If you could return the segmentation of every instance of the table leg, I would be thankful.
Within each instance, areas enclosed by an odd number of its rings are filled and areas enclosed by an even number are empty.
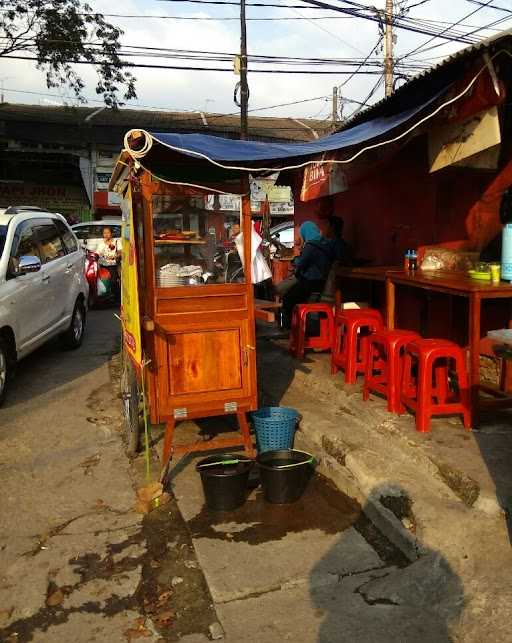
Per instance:
[[[478,293],[471,293],[469,303],[469,380],[471,407],[471,423],[474,429],[479,425],[479,396],[480,374],[480,345],[481,323],[481,299]]]
[[[342,307],[342,297],[340,279],[336,277],[335,284],[335,312],[341,311]]]
[[[170,418],[166,423],[162,460],[162,469],[161,478],[163,479],[166,475],[172,453],[173,441],[175,425],[175,418]]]
[[[237,413],[237,417],[244,445],[245,452],[248,457],[253,458],[255,457],[255,455],[252,438],[251,438],[249,426],[247,420],[245,411],[240,411]]]
[[[390,278],[386,278],[386,324],[388,329],[391,330],[395,328],[395,285]]]
[[[503,389],[507,394],[512,394],[512,360],[504,360],[503,369]],[[508,328],[511,329],[512,327],[512,303],[509,308],[509,317]]]

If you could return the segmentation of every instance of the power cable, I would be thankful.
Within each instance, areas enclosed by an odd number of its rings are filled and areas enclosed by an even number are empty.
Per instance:
[[[158,65],[142,63],[135,63],[123,62],[121,66],[129,68],[158,69],[190,71],[226,72],[233,73],[232,68],[207,67],[168,65]],[[331,75],[344,75],[354,73],[349,70],[345,71],[335,70],[302,70],[290,69],[286,70],[276,69],[250,69],[251,73],[288,74],[297,74],[302,75],[306,74]],[[112,67],[117,67],[117,65],[107,62],[99,62],[83,60],[75,60],[67,59],[59,62],[71,64],[98,65]],[[40,58],[36,57],[7,55],[2,58],[5,60],[27,60],[41,62],[52,62],[51,58]],[[375,75],[381,72],[377,70],[358,71],[360,75]]]
[[[512,14],[512,10],[492,4],[485,5],[484,3],[478,0],[468,0],[466,1],[473,3],[471,4],[476,4],[481,6],[490,8],[504,12],[511,14]]]
[[[353,78],[362,67],[366,64],[370,57],[377,48],[382,41],[383,36],[381,33],[377,41],[364,60],[360,64],[349,78],[344,81],[339,87],[340,90]]]
[[[350,115],[349,119],[354,117],[363,110],[363,108],[367,106],[370,100],[379,88],[384,81],[384,74],[381,75],[359,107]]]
[[[420,1],[414,4],[407,7],[408,12],[409,11],[413,8],[420,6],[429,2],[432,0],[420,0]]]
[[[221,6],[239,6],[240,3],[232,0],[157,0],[160,2],[186,2],[196,4],[209,4]],[[246,6],[279,8],[312,9],[312,7],[306,7],[303,5],[277,4],[273,3],[253,2],[246,2]]]
[[[344,0],[345,3],[351,5],[351,7],[342,7],[333,5],[315,0],[302,0],[309,5],[314,5],[309,7],[301,5],[278,5],[269,3],[249,2],[245,6],[286,8],[301,9],[313,9],[313,8],[336,12],[357,17],[381,24],[381,19],[376,10],[368,6]],[[440,34],[412,25],[402,24],[399,20],[395,20],[394,27],[421,34],[441,37],[446,40],[452,40],[462,42],[469,42],[462,37],[458,36],[452,36],[445,30]],[[200,4],[204,5],[207,4],[233,6],[239,6],[239,2],[231,0],[158,0],[161,2],[183,2]],[[368,13],[362,13],[363,10]]]
[[[312,21],[307,17],[303,16],[297,9],[291,9],[301,17],[310,22],[315,27],[326,33],[340,42],[346,46],[362,54],[362,51],[358,48],[349,43],[330,31]]]
[[[425,46],[434,40],[439,37],[446,31],[451,27],[447,27],[446,29],[441,32],[441,34],[434,36],[421,45],[410,51],[404,56],[402,58],[408,57],[417,52],[423,50]],[[452,23],[451,28],[456,26],[468,18],[480,11],[488,5],[491,4],[492,0],[488,0],[485,4],[477,7],[477,8],[454,23]]]
[[[324,95],[315,97],[301,99],[293,101],[278,104],[249,108],[249,112],[261,111],[296,105],[314,101],[330,99],[330,95]],[[19,90],[11,88],[4,88],[4,91],[16,93],[22,93],[55,97],[63,99],[70,98],[76,98],[69,96],[63,96],[59,94],[54,94],[46,92],[37,92],[26,90]],[[136,103],[129,106],[138,107],[166,111],[162,106],[152,106]],[[344,97],[342,101],[350,103],[361,105],[360,101]],[[187,110],[180,108],[176,108],[176,111],[181,112],[201,113],[201,110]],[[231,116],[238,116],[238,112],[217,115],[218,117]],[[89,102],[93,102],[103,104],[103,101],[98,99],[88,99]],[[209,117],[213,117],[210,113]]]
[[[412,132],[433,118],[440,112],[459,100],[473,87],[479,77],[487,68],[486,62],[459,93],[438,105],[433,111],[427,114],[398,134],[391,138],[367,145],[361,148],[350,157],[343,159],[330,159],[329,163],[340,165],[351,163],[366,152],[375,149],[394,143],[406,137]],[[295,170],[318,162],[318,154],[309,154],[317,158],[301,162],[296,164],[283,167],[256,167],[229,165],[218,161],[201,152],[169,144],[154,138],[149,133],[142,130],[143,135],[159,142],[163,146],[179,153],[190,155],[208,162],[222,169],[246,172],[268,172]],[[493,61],[499,54],[505,54],[512,59],[512,54],[503,48],[490,57]],[[128,144],[130,131],[125,136],[125,149],[131,156],[132,152]],[[151,173],[148,169],[141,164],[141,167]]]
[[[131,14],[117,14],[103,13],[102,15],[106,18],[135,19],[156,19],[160,20],[164,19],[175,20],[198,21],[235,21],[239,22],[240,17],[184,16],[180,16],[164,14],[165,15]],[[343,20],[353,17],[349,15],[342,15],[340,16],[312,16],[309,18],[303,17],[281,16],[257,18],[258,17],[247,17],[245,21],[285,21],[308,20]],[[0,9],[0,13],[6,13],[8,9]],[[89,14],[78,13],[79,16],[84,16]],[[26,12],[32,15],[33,12]],[[307,9],[310,7],[300,7]]]
[[[493,22],[488,24],[481,27],[475,28],[474,31],[470,32],[473,35],[479,31],[489,29],[497,25],[507,21],[512,18],[508,17],[501,18]],[[419,50],[419,53],[424,54],[440,47],[447,46],[445,45],[449,43],[438,43],[438,44]],[[436,58],[446,58],[446,55],[442,55],[434,58],[430,57],[426,60],[433,60]],[[409,57],[409,54],[406,54],[400,58],[402,60]],[[480,38],[476,43],[476,44],[482,40]],[[411,53],[416,53],[417,50],[415,50]]]
[[[318,0],[302,0],[305,2],[314,6],[343,13],[349,13],[353,14],[354,10],[342,8],[343,7],[334,6]],[[427,35],[434,35],[421,28],[410,25],[402,24],[398,18],[393,21],[393,27]],[[435,34],[436,37],[441,37],[447,40],[452,40],[462,42],[469,42],[464,37],[456,36],[452,36],[447,33],[448,29],[446,29],[441,32]],[[370,14],[365,14],[357,13],[357,16],[371,21],[376,22],[380,25],[382,24],[382,17],[375,11],[376,15]],[[206,2],[217,1],[217,0],[175,0],[177,1],[202,1]],[[355,4],[347,1],[349,0],[343,0],[350,4]],[[167,0],[160,0],[163,1],[169,1]]]
[[[124,57],[151,58],[162,58],[178,60],[195,60],[221,62],[231,62],[237,54],[230,52],[220,52],[201,50],[187,50],[145,46],[123,45],[119,51],[119,55]],[[295,65],[302,64],[314,66],[323,65],[333,65],[356,66],[358,71],[364,65],[375,67],[381,67],[380,59],[369,60],[373,49],[365,59],[353,58],[307,58],[287,56],[276,56],[264,54],[249,54],[248,60],[256,64],[266,64]],[[102,49],[94,49],[100,46],[91,42],[88,46],[90,52],[100,55],[103,53]],[[28,39],[25,46],[31,46],[33,41]],[[59,43],[65,41],[45,40],[47,42]]]

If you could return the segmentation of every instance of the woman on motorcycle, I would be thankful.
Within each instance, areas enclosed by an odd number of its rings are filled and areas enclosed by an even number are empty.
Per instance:
[[[119,296],[119,279],[118,262],[121,256],[118,240],[113,238],[111,229],[107,226],[103,228],[103,238],[97,248],[97,253],[99,256],[99,264],[110,272],[113,291],[117,299]]]

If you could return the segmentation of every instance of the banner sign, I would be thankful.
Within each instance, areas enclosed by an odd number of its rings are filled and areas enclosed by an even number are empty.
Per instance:
[[[112,176],[113,170],[112,168],[100,167],[96,167],[96,190],[98,191],[103,190],[107,190]]]
[[[239,213],[241,208],[241,197],[237,195],[229,195],[222,194],[218,195],[206,195],[204,209],[211,211],[216,209],[223,212],[235,212]],[[291,193],[291,188],[287,186],[276,186],[271,193],[277,197],[270,202],[270,213],[282,214],[289,212],[291,203],[291,214],[293,214],[293,201]],[[258,200],[251,198],[251,210],[252,214],[262,214],[265,200]]]
[[[286,203],[270,203],[270,216],[294,216],[294,204],[293,200]]]
[[[84,190],[81,186],[65,185],[45,185],[34,183],[21,181],[17,182],[4,181],[0,181],[0,207],[6,207],[18,203],[27,204],[41,207],[53,212],[67,211],[74,209],[78,211],[84,206],[88,205],[87,198]]]
[[[339,193],[348,190],[347,178],[340,165],[331,163],[327,161],[323,161],[306,166],[304,172],[303,183],[301,193],[301,201],[307,201]]]
[[[259,178],[255,179],[250,176],[250,181],[251,199],[257,201],[264,201],[268,198],[269,202],[271,200],[269,196],[270,191],[273,189],[280,173],[276,172],[264,178]]]
[[[121,274],[121,314],[124,346],[136,364],[142,367],[142,353],[140,319],[137,264],[137,251],[134,230],[134,223],[132,203],[131,186],[129,186],[126,196],[121,202],[122,216],[122,251]]]
[[[499,146],[501,138],[498,108],[493,107],[488,110],[480,113],[461,122],[450,122],[442,126],[430,130],[428,136],[430,169],[431,173],[447,166],[458,164],[463,161],[465,166],[471,166],[471,159],[485,150]],[[493,169],[492,162],[498,159],[495,153],[486,160],[492,164],[489,169]],[[477,164],[483,161],[477,156],[476,160]]]

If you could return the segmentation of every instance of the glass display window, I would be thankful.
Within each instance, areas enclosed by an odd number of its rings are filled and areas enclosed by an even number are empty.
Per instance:
[[[236,246],[242,242],[240,196],[221,201],[217,195],[187,196],[157,195],[152,196],[153,233],[155,249],[155,270],[156,286],[161,288],[245,282],[243,266]]]

